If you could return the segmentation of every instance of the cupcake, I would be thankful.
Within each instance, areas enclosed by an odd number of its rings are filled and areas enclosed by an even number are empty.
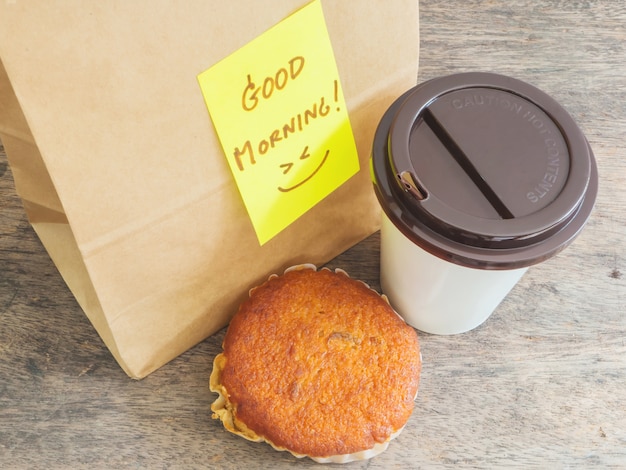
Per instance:
[[[390,441],[400,433],[412,412],[418,388],[421,360],[417,335],[392,309],[386,299],[360,281],[352,279],[343,271],[317,270],[311,264],[288,269],[282,276],[273,275],[262,285],[254,288],[231,321],[223,342],[223,351],[215,358],[209,388],[219,396],[212,405],[213,417],[221,420],[227,430],[252,441],[265,441],[278,450],[286,450],[298,457],[307,456],[318,462],[346,462],[370,458],[386,449]]]

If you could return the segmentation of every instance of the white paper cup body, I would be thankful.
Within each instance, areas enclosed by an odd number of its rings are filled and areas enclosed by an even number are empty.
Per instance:
[[[383,215],[381,230],[381,287],[392,305],[408,324],[423,332],[442,335],[456,334],[470,331],[485,322],[527,270],[527,267],[508,270],[488,270],[466,267],[446,261],[429,253],[409,239],[393,225],[387,216]]]

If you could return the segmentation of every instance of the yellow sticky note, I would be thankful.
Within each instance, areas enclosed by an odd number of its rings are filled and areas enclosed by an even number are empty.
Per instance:
[[[320,1],[316,0],[302,8],[231,55],[198,75],[198,81],[225,154],[260,243],[265,243],[358,172],[359,161],[339,78],[338,72]]]

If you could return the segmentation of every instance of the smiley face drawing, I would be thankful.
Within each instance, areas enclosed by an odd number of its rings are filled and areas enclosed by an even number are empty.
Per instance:
[[[293,190],[301,186],[313,178],[320,170],[327,160],[330,151],[326,150],[324,155],[321,161],[317,167],[306,177],[297,183],[291,186],[285,188],[280,185],[277,189],[281,192],[285,193]],[[283,174],[286,174],[294,167],[295,163],[290,162],[279,165],[283,170]],[[311,157],[311,155],[308,150],[308,146],[306,146],[303,151],[298,160],[305,160]]]

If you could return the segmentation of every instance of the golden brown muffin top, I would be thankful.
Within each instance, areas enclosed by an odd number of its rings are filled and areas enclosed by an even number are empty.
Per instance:
[[[271,279],[252,291],[231,322],[223,343],[225,360],[221,380],[234,411],[235,418],[274,445],[299,454],[319,457],[352,453],[371,448],[376,444],[387,440],[406,423],[413,409],[421,365],[417,335],[392,309],[385,299],[361,282],[352,279],[343,273],[326,270],[299,269]]]

